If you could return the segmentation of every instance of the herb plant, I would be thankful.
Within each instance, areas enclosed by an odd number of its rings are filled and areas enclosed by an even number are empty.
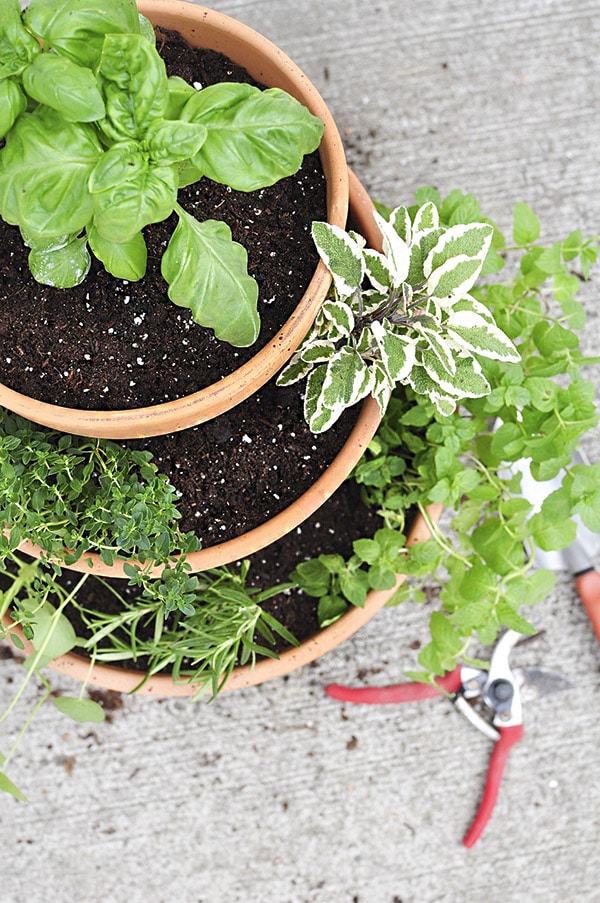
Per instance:
[[[106,0],[100,5],[89,0],[33,0],[22,14],[18,0],[2,0],[0,7],[0,138],[6,141],[0,152],[0,214],[7,223],[18,226],[29,249],[29,267],[37,281],[66,289],[80,283],[89,272],[90,250],[113,276],[130,281],[142,279],[148,260],[143,228],[175,214],[178,222],[160,263],[172,302],[191,310],[195,321],[213,330],[217,338],[237,346],[251,345],[259,335],[258,286],[247,270],[247,254],[225,223],[212,219],[200,223],[178,204],[178,189],[205,177],[244,192],[263,188],[297,171],[304,155],[317,148],[324,125],[288,93],[274,87],[264,91],[246,84],[218,84],[197,90],[178,77],[167,77],[150,23],[138,14],[134,0]]]
[[[325,223],[313,223],[313,235],[319,254],[333,275],[334,297],[325,303],[312,330],[279,377],[279,384],[286,385],[306,377],[305,420],[316,434],[329,428],[347,408],[371,393],[376,399],[383,415],[396,384],[408,384],[418,393],[427,396],[443,414],[451,414],[460,399],[482,397],[490,392],[479,358],[517,362],[520,356],[511,341],[495,322],[488,309],[470,293],[489,251],[494,231],[490,224],[478,222],[458,223],[448,226],[441,223],[437,206],[428,200],[410,216],[406,207],[397,207],[386,217],[375,213],[383,238],[383,254],[366,247],[363,237]],[[371,287],[363,288],[366,277]]]
[[[293,576],[306,593],[317,597],[323,625],[340,616],[352,604],[363,605],[368,589],[392,585],[392,571],[409,576],[391,602],[436,600],[430,623],[430,639],[418,655],[421,669],[410,676],[426,681],[455,667],[457,659],[466,660],[471,637],[490,644],[503,626],[528,634],[534,631],[525,614],[527,607],[544,599],[555,584],[554,572],[533,567],[534,545],[546,551],[564,548],[576,539],[576,516],[591,530],[600,533],[600,463],[588,465],[571,460],[583,437],[599,423],[592,383],[581,376],[582,365],[600,362],[581,354],[577,332],[585,326],[585,311],[575,296],[598,256],[598,235],[586,240],[578,229],[550,246],[539,245],[540,223],[527,204],[515,204],[511,247],[495,227],[483,272],[491,273],[512,262],[511,275],[503,282],[497,277],[470,287],[473,310],[505,333],[519,351],[519,359],[485,361],[486,396],[465,398],[450,411],[412,385],[396,387],[377,434],[353,474],[367,504],[378,509],[385,526],[370,540],[358,540],[348,562],[339,556],[323,556],[298,566]],[[433,188],[418,190],[417,205],[409,210],[413,223],[426,205],[433,204],[448,232],[481,217],[476,198],[454,190],[444,201]],[[511,473],[511,464],[526,458],[534,479],[545,482],[563,473],[562,486],[548,496],[537,514],[519,492],[521,475]],[[409,512],[416,507],[430,524],[432,539],[406,548],[403,535]],[[453,513],[449,536],[427,515],[427,505],[438,503]]]
[[[8,776],[6,769],[17,750],[20,741],[40,706],[50,697],[58,711],[80,722],[104,720],[104,711],[98,703],[85,697],[85,681],[77,697],[55,695],[42,670],[54,658],[74,650],[89,657],[91,666],[95,661],[142,663],[147,670],[139,685],[154,674],[169,668],[175,681],[191,682],[198,686],[195,700],[208,693],[213,698],[219,693],[235,665],[252,665],[258,657],[276,657],[273,647],[277,636],[290,645],[298,645],[295,639],[260,603],[286,589],[286,584],[262,591],[247,587],[248,564],[244,564],[237,574],[224,567],[187,577],[186,606],[180,605],[171,616],[165,616],[165,585],[171,582],[174,573],[166,568],[161,578],[144,584],[145,592],[134,598],[111,587],[116,601],[116,613],[96,611],[92,602],[80,599],[85,583],[105,583],[89,574],[77,575],[71,586],[62,581],[59,574],[39,560],[30,561],[12,552],[0,559],[0,637],[10,638],[17,648],[24,649],[23,644],[13,625],[18,624],[33,647],[33,652],[25,661],[25,676],[9,704],[0,715],[0,725],[14,712],[32,676],[43,684],[44,692],[32,709],[7,754],[0,753],[0,790],[25,802],[25,795]],[[87,639],[78,637],[68,616],[78,615],[85,628]],[[1,623],[10,609],[12,624],[4,628]]]

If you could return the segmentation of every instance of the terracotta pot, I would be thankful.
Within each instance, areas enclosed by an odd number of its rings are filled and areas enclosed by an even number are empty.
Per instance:
[[[371,591],[368,595],[364,607],[351,609],[336,622],[320,631],[296,648],[291,648],[282,653],[278,659],[264,659],[251,666],[237,667],[232,673],[221,692],[225,692],[257,685],[287,674],[315,660],[339,645],[353,635],[381,609],[406,579],[401,574],[392,589],[384,591]],[[200,690],[198,686],[191,683],[175,683],[169,674],[157,674],[139,686],[144,677],[143,672],[97,663],[91,669],[89,660],[75,653],[68,653],[52,662],[48,667],[77,680],[118,692],[165,697],[191,697]],[[407,546],[429,539],[430,532],[425,519],[419,514],[407,538]],[[428,507],[428,513],[432,520],[437,521],[444,506],[439,504]],[[13,626],[12,630],[19,635],[24,645],[26,656],[33,652],[32,645],[25,640],[20,629]],[[13,624],[7,615],[3,621],[7,627]]]
[[[213,418],[248,398],[282,368],[310,328],[325,298],[330,282],[329,272],[320,262],[308,287],[297,308],[278,333],[245,364],[218,382],[186,397],[145,408],[111,411],[79,410],[37,401],[0,384],[0,404],[33,422],[76,435],[109,438],[136,438],[166,434],[188,428]],[[254,78],[270,87],[279,87],[291,94],[324,122],[325,132],[319,149],[327,185],[327,209],[329,222],[343,227],[346,222],[348,203],[348,182],[346,161],[341,140],[331,115],[319,93],[300,69],[278,48],[251,28],[215,11],[187,2],[172,0],[139,0],[139,9],[154,25],[178,31],[194,46],[217,50],[247,69]]]
[[[318,658],[350,637],[382,608],[406,578],[399,576],[393,590],[369,592],[364,608],[353,608],[336,622],[302,643],[300,647],[287,650],[277,660],[263,659],[252,668],[248,666],[236,668],[226,683],[225,691],[256,685],[288,673]],[[137,688],[143,677],[142,672],[120,668],[107,664],[96,664],[90,673],[89,661],[80,655],[70,653],[54,661],[49,667],[81,681],[88,680],[90,684],[121,692],[131,692]],[[351,170],[349,174],[350,194],[350,223],[354,229],[364,235],[370,247],[378,247],[381,238],[373,217],[373,205],[367,193]],[[137,692],[146,695],[190,697],[199,689],[191,683],[174,683],[169,674],[155,676],[142,685]],[[419,514],[408,536],[407,546],[428,539],[431,534],[424,518]],[[427,511],[434,522],[442,512],[442,505],[432,505]],[[22,546],[21,550],[31,554],[31,547]],[[25,642],[27,655],[32,648]],[[8,617],[4,620],[7,626],[11,623]]]
[[[200,571],[226,564],[242,559],[266,547],[294,529],[314,513],[337,489],[359,461],[377,429],[381,418],[377,403],[370,397],[363,404],[356,424],[344,446],[333,461],[313,485],[294,502],[280,513],[259,526],[231,540],[185,555],[192,571]],[[366,237],[369,246],[379,248],[381,237],[373,216],[373,204],[367,193],[354,174],[350,172],[350,216],[353,227]],[[112,566],[105,564],[96,552],[88,552],[68,569],[82,573],[90,571],[99,576],[124,577],[124,560],[117,559]],[[20,551],[37,558],[43,553],[40,547],[26,540],[19,545]],[[163,571],[161,566],[149,572],[156,577]]]

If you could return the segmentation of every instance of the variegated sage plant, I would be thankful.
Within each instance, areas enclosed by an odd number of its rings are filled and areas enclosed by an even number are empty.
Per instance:
[[[483,397],[491,390],[479,358],[516,363],[521,357],[512,342],[496,324],[489,310],[470,294],[490,248],[494,227],[482,222],[442,226],[436,206],[428,201],[417,210],[412,220],[407,207],[396,207],[387,218],[373,212],[383,237],[383,253],[368,248],[362,236],[322,222],[313,223],[313,237],[321,257],[333,276],[332,296],[325,303],[310,333],[279,377],[278,384],[287,385],[306,377],[305,418],[313,432],[321,433],[333,425],[345,409],[372,393],[383,414],[396,384],[408,384],[417,393],[428,397],[442,414],[451,415],[460,399]]]

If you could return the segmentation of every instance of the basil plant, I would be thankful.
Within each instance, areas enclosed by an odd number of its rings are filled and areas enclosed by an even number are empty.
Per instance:
[[[283,386],[307,377],[304,407],[306,421],[314,433],[321,433],[333,425],[345,409],[370,394],[375,397],[383,415],[396,384],[407,384],[419,395],[428,396],[442,415],[451,415],[461,399],[483,397],[491,391],[479,358],[517,362],[521,357],[512,342],[496,324],[490,310],[470,293],[492,245],[493,227],[485,222],[442,226],[436,206],[428,201],[411,215],[405,206],[392,210],[387,218],[374,211],[383,239],[383,253],[368,248],[362,236],[319,221],[313,224],[313,237],[321,257],[333,276],[333,296],[325,302],[312,330],[277,379]]]
[[[22,14],[18,0],[2,0],[0,7],[0,138],[6,141],[0,152],[0,217],[19,228],[29,251],[29,266],[36,281],[66,289],[80,283],[89,272],[91,251],[114,277],[132,281],[143,278],[148,260],[143,228],[176,214],[178,220],[160,264],[173,303],[191,310],[195,321],[214,330],[216,337],[239,347],[253,344],[259,332],[258,287],[247,271],[247,254],[225,223],[211,219],[200,223],[178,204],[178,189],[205,177],[243,192],[261,189],[297,171],[304,155],[317,149],[324,124],[287,93],[275,88],[262,91],[248,84],[224,83],[197,90],[178,77],[167,77],[151,24],[138,13],[133,0],[33,0]]]

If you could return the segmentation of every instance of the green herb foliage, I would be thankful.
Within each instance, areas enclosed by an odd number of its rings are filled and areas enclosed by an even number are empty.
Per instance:
[[[247,585],[248,563],[243,563],[238,574],[221,567],[193,577],[187,573],[184,586],[175,569],[166,568],[160,579],[145,581],[140,571],[133,572],[130,583],[142,586],[145,590],[137,599],[111,588],[115,598],[115,613],[95,611],[92,602],[83,603],[80,598],[83,585],[88,581],[104,583],[87,572],[70,591],[64,587],[57,572],[40,561],[29,561],[11,552],[0,559],[0,619],[10,611],[12,625],[3,628],[0,620],[0,638],[10,639],[17,648],[24,647],[14,625],[19,626],[35,650],[25,662],[25,677],[9,704],[0,716],[0,725],[15,709],[33,675],[41,682],[45,690],[29,714],[7,755],[0,754],[0,789],[23,801],[26,795],[7,777],[6,769],[37,710],[50,697],[58,711],[78,722],[97,722],[104,719],[104,711],[95,701],[84,697],[86,686],[84,681],[78,697],[53,696],[51,687],[41,670],[53,659],[76,648],[90,658],[91,662],[125,662],[145,668],[146,674],[140,685],[156,673],[169,669],[175,681],[192,682],[197,688],[196,699],[208,694],[213,698],[218,694],[236,665],[254,665],[257,656],[277,658],[273,648],[278,636],[291,645],[297,645],[295,638],[271,615],[260,604],[287,588],[289,583],[262,592]],[[85,626],[87,639],[77,637],[68,616],[77,613]],[[176,594],[179,603],[165,607],[169,594]]]
[[[259,335],[258,286],[247,270],[247,255],[225,224],[214,220],[198,223],[177,202],[179,188],[205,177],[244,192],[265,187],[297,171],[304,155],[318,147],[324,125],[288,93],[275,88],[263,91],[247,84],[217,84],[198,91],[178,77],[169,78],[156,48],[151,24],[138,15],[134,0],[106,0],[100,5],[83,0],[33,0],[22,14],[18,0],[3,0],[0,12],[0,139],[6,138],[0,153],[0,216],[18,227],[30,249],[29,266],[37,281],[66,289],[78,284],[88,275],[91,251],[116,278],[133,281],[144,277],[148,255],[142,229],[175,214],[179,220],[161,264],[174,304],[191,309],[195,321],[214,330],[216,337],[237,346],[251,345]]]
[[[575,539],[575,514],[589,529],[600,532],[599,465],[573,464],[572,457],[583,436],[598,424],[593,384],[581,377],[582,365],[599,361],[583,359],[576,330],[583,328],[586,316],[575,295],[598,255],[598,236],[585,240],[579,230],[548,247],[538,244],[540,228],[536,215],[522,202],[514,207],[513,243],[509,248],[496,227],[483,271],[489,274],[502,268],[505,258],[514,264],[512,276],[474,285],[470,294],[519,349],[519,361],[487,361],[485,375],[491,387],[485,397],[465,399],[450,412],[440,411],[437,403],[408,386],[395,389],[380,428],[354,473],[367,503],[378,509],[387,528],[380,535],[404,531],[408,511],[416,506],[428,520],[426,505],[438,503],[455,512],[448,537],[431,520],[432,539],[409,548],[392,545],[393,557],[380,539],[356,543],[350,561],[327,555],[298,566],[294,576],[306,592],[319,598],[323,623],[336,619],[352,604],[363,604],[367,587],[375,585],[371,575],[388,568],[411,578],[396,593],[392,605],[410,597],[418,603],[436,594],[431,583],[439,585],[439,607],[430,620],[431,639],[418,656],[422,670],[410,674],[425,681],[454,667],[458,658],[465,660],[470,639],[475,634],[481,643],[492,643],[502,626],[526,633],[534,631],[526,615],[527,607],[544,599],[554,584],[554,573],[532,568],[533,547],[562,549]],[[409,211],[411,217],[419,216],[424,203],[433,203],[442,223],[450,227],[481,216],[475,197],[456,191],[443,201],[435,189],[423,188],[417,194],[418,204]],[[519,494],[520,476],[512,473],[510,466],[522,458],[529,459],[532,476],[541,482],[563,474],[562,487],[550,494],[537,514]]]

